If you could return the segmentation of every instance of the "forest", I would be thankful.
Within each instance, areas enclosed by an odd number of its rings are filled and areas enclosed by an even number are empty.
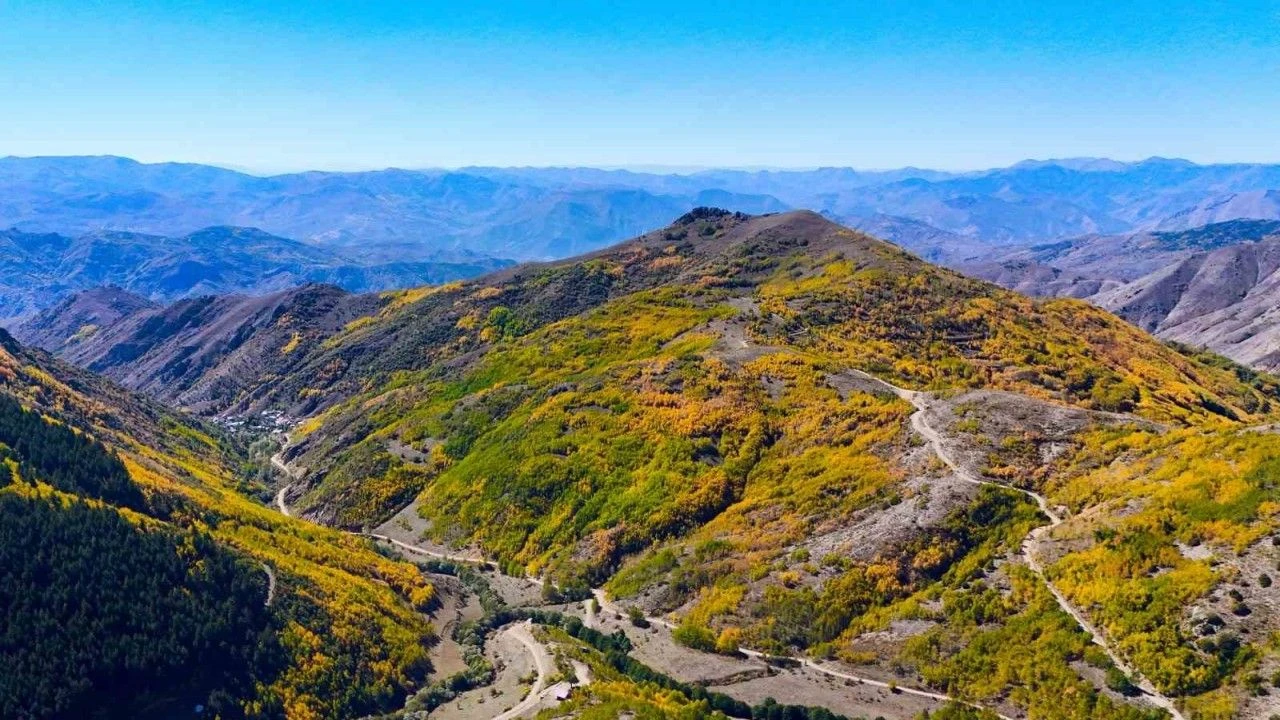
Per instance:
[[[0,716],[21,719],[91,717],[133,718],[202,706],[210,716],[233,717],[241,714],[240,700],[252,694],[254,682],[269,681],[283,661],[275,621],[265,604],[267,579],[258,565],[219,546],[206,534],[129,520],[115,507],[85,500],[68,493],[138,507],[143,497],[118,458],[99,443],[24,409],[10,397],[0,397],[0,446],[6,462],[5,481],[29,486],[18,491],[0,491],[0,611],[5,619],[0,642]],[[57,491],[40,491],[41,481]]]

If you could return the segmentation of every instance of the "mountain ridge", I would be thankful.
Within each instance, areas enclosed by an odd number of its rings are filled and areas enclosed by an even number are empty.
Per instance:
[[[1209,219],[1208,211],[1190,211],[1203,203],[1216,204],[1212,220],[1254,215],[1276,218],[1277,209],[1263,201],[1220,202],[1224,196],[1270,197],[1280,185],[1280,166],[1256,164],[1202,165],[1158,158],[1128,163],[1099,160],[1028,161],[1010,167],[958,173],[911,168],[883,171],[825,168],[810,170],[707,170],[690,174],[661,174],[587,168],[462,168],[450,170],[391,169],[348,173],[312,171],[260,177],[209,166],[175,164],[145,165],[120,158],[0,158],[0,187],[8,198],[0,207],[0,225],[15,225],[27,231],[83,232],[104,227],[171,234],[216,224],[251,225],[320,245],[365,251],[383,259],[466,249],[493,256],[524,260],[566,256],[607,245],[661,226],[667,219],[698,205],[715,204],[754,214],[807,207],[849,223],[881,215],[902,217],[993,246],[1082,235],[1160,229],[1172,216]]]
[[[514,578],[532,574],[571,598],[603,585],[607,600],[667,619],[674,642],[731,655],[740,648],[858,666],[856,675],[910,683],[1006,713],[1137,720],[1217,702],[1252,713],[1266,701],[1245,691],[1251,658],[1273,667],[1259,629],[1280,620],[1252,579],[1276,529],[1270,499],[1280,382],[1221,358],[1160,343],[1136,327],[1080,300],[1028,298],[935,265],[807,210],[757,216],[699,207],[659,230],[569,260],[513,266],[470,280],[380,294],[372,311],[294,343],[288,326],[260,325],[253,355],[284,363],[236,372],[232,404],[206,412],[274,417],[290,429],[276,460],[290,475],[279,495],[296,515],[331,526],[483,555]],[[1146,694],[1127,695],[1108,686],[1103,673],[1148,685]],[[1095,628],[1120,662],[1094,649],[1084,627]],[[1232,592],[1250,612],[1231,612]]]
[[[0,263],[0,319],[12,323],[57,302],[67,292],[112,284],[153,301],[171,301],[186,297],[237,292],[271,292],[310,282],[333,282],[354,290],[374,290],[453,280],[503,266],[509,261],[462,256],[455,260],[383,261],[354,260],[335,252],[279,237],[254,228],[210,226],[176,238],[133,232],[103,230],[73,238],[55,234],[31,234],[13,230],[0,231],[0,248],[5,251]]]

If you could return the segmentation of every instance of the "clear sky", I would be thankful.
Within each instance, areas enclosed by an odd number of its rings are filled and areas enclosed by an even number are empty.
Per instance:
[[[146,161],[176,160],[208,162],[263,171],[471,165],[719,166],[992,167],[1030,157],[1107,156],[1126,160],[1161,154],[1201,161],[1280,161],[1280,1],[957,2],[705,2],[583,3],[564,1],[500,3],[362,2],[121,2],[0,0],[0,154],[120,154]]]

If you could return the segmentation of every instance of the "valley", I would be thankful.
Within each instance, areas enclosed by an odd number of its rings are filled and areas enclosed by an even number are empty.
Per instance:
[[[805,212],[755,216],[707,208],[613,248],[559,262],[516,266],[470,281],[365,296],[314,286],[265,297],[128,309],[92,337],[69,341],[60,352],[150,394],[217,420],[244,450],[243,501],[291,526],[332,533],[415,571],[428,591],[408,590],[426,650],[400,692],[378,696],[376,713],[396,717],[579,716],[660,707],[659,691],[697,718],[699,703],[736,717],[793,704],[802,717],[956,717],[1216,720],[1268,711],[1272,696],[1249,690],[1280,665],[1265,636],[1280,616],[1247,577],[1269,562],[1274,523],[1272,452],[1280,382],[1207,353],[1160,344],[1135,327],[1078,300],[1028,298],[932,265],[888,244]],[[287,556],[266,553],[255,563],[268,612],[290,612],[296,593]]]
[[[520,578],[538,577],[575,593],[593,589],[603,608],[625,618],[622,608],[641,607],[653,632],[671,633],[661,646],[640,643],[637,651],[652,668],[682,679],[709,679],[722,692],[740,692],[743,700],[762,701],[750,688],[768,685],[777,700],[803,699],[808,691],[798,688],[828,680],[853,682],[863,695],[875,688],[893,697],[936,702],[947,697],[989,708],[1006,717],[1023,717],[1044,711],[1049,697],[958,683],[946,654],[931,657],[922,650],[958,631],[979,644],[1008,633],[1053,631],[1069,649],[1055,661],[1020,659],[1014,663],[1058,662],[1061,669],[1051,682],[1070,682],[1095,711],[1109,717],[1122,711],[1136,717],[1165,713],[1177,717],[1207,717],[1199,709],[1189,715],[1181,693],[1171,693],[1168,677],[1148,677],[1152,657],[1134,653],[1145,632],[1098,618],[1097,600],[1081,603],[1082,585],[1064,569],[1081,559],[1108,551],[1095,540],[1084,543],[1081,532],[1105,533],[1097,527],[1125,521],[1126,511],[1108,509],[1112,501],[1095,497],[1082,505],[1071,499],[1097,466],[1088,456],[1101,450],[1113,467],[1135,467],[1149,461],[1145,451],[1110,456],[1106,438],[1143,438],[1143,443],[1178,443],[1188,436],[1181,428],[1195,428],[1244,438],[1250,423],[1267,422],[1270,385],[1238,386],[1239,373],[1224,372],[1225,366],[1206,366],[1163,346],[1147,345],[1140,357],[1121,349],[1126,342],[1145,343],[1139,334],[1082,304],[1058,301],[1022,306],[1022,317],[1039,322],[1081,322],[1075,312],[1096,318],[1076,327],[1089,328],[1075,337],[1093,347],[1073,370],[1086,384],[1067,375],[1049,376],[997,365],[988,370],[959,371],[970,383],[954,387],[933,377],[931,389],[914,390],[922,380],[906,355],[888,365],[868,354],[838,355],[840,338],[818,325],[788,326],[785,313],[805,312],[835,271],[839,289],[849,280],[838,258],[821,247],[823,232],[855,249],[867,275],[884,284],[898,270],[876,271],[876,262],[893,267],[924,268],[915,261],[879,245],[859,245],[863,240],[836,227],[796,214],[759,219],[712,214],[687,218],[688,228],[711,227],[713,232],[697,231],[715,249],[720,233],[758,249],[760,242],[781,242],[805,248],[801,257],[824,258],[825,270],[814,274],[792,272],[801,294],[776,280],[766,280],[750,295],[741,294],[741,284],[714,298],[708,310],[685,309],[669,295],[659,304],[645,304],[645,274],[628,279],[638,296],[612,300],[603,292],[605,307],[619,303],[620,316],[588,310],[593,330],[574,327],[584,319],[573,314],[548,326],[554,336],[576,342],[580,336],[598,353],[600,338],[628,326],[626,318],[638,312],[667,314],[657,343],[636,336],[620,347],[641,348],[664,359],[635,361],[624,355],[622,370],[612,370],[607,357],[565,361],[561,350],[542,344],[538,331],[524,330],[533,337],[490,335],[480,347],[493,347],[506,364],[519,357],[516,368],[476,364],[484,383],[511,376],[495,386],[471,384],[459,395],[426,376],[416,382],[403,375],[389,390],[357,395],[352,401],[332,404],[315,420],[303,420],[296,428],[278,461],[290,469],[290,490],[279,495],[297,502],[306,516],[340,524],[351,503],[371,502],[369,479],[347,486],[343,463],[384,456],[389,477],[427,476],[426,488],[416,502],[401,493],[407,504],[393,504],[350,529],[368,534],[409,556],[477,562],[484,556],[490,565],[510,574],[502,583],[529,583],[523,602],[537,603],[536,584]],[[893,470],[884,479],[909,499],[884,501],[875,493],[846,506],[811,504],[804,514],[788,517],[786,508],[808,501],[802,474],[785,494],[770,494],[768,476],[761,474],[775,452],[780,460],[797,452],[785,439],[791,433],[784,413],[769,421],[778,433],[750,468],[746,488],[737,490],[708,519],[611,560],[600,543],[627,543],[625,537],[588,531],[558,546],[549,533],[533,553],[527,543],[542,533],[564,532],[554,524],[517,535],[525,544],[506,545],[498,531],[527,500],[517,500],[489,522],[466,531],[469,514],[480,508],[494,475],[511,477],[503,462],[526,462],[512,444],[504,450],[481,450],[487,433],[496,432],[499,438],[519,437],[549,420],[559,431],[538,442],[567,443],[570,459],[587,440],[581,433],[605,428],[620,397],[573,390],[587,378],[635,378],[649,394],[673,380],[648,368],[671,368],[675,358],[691,357],[689,348],[717,368],[719,389],[709,395],[699,388],[700,376],[685,369],[678,374],[682,395],[650,395],[654,400],[634,406],[642,413],[657,412],[667,426],[678,427],[679,415],[666,414],[690,399],[704,397],[706,402],[729,393],[741,404],[791,407],[790,416],[806,423],[814,410],[795,388],[808,387],[807,393],[828,393],[830,408],[863,406],[856,438],[873,442],[881,455],[856,456],[807,471],[809,478],[843,470],[852,462],[872,474],[887,461]],[[796,640],[806,637],[803,627],[757,626],[760,617],[784,618],[791,611],[779,602],[821,602],[823,585],[867,582],[862,579],[896,565],[895,554],[918,558],[888,571],[890,600],[872,593],[862,621],[855,615],[825,632],[830,641]],[[989,346],[975,353],[969,345],[976,336],[990,336],[990,326],[975,325],[965,330],[947,329],[920,353],[935,355],[930,370],[949,366],[938,358],[960,350],[955,356],[971,363],[1000,346]],[[450,311],[440,321],[466,333],[466,325],[450,318],[480,315],[458,298],[514,298],[522,291],[508,287],[496,293],[483,283],[470,291],[451,289],[423,297],[422,301]],[[947,619],[949,603],[993,600],[1003,595],[1009,605],[970,630]],[[763,667],[751,653],[801,657],[795,671],[804,683],[791,691],[759,675]],[[486,469],[465,484],[460,504],[451,498],[449,475],[463,471],[472,460],[483,460]],[[369,445],[335,464],[329,427],[348,436],[348,453],[362,445],[349,434],[358,427]],[[447,399],[440,421],[412,408],[420,386],[432,397]],[[640,241],[611,255],[637,268],[656,266]],[[708,404],[700,412],[717,423],[723,438],[739,420],[727,410],[730,405]],[[720,445],[713,461],[690,465],[681,472],[717,473],[734,459]],[[337,342],[370,343],[380,325],[396,315],[394,310]],[[511,413],[524,401],[547,402],[557,403],[525,416],[518,412],[506,427],[488,412]],[[956,284],[951,291],[989,293],[989,287],[943,273],[935,282]],[[778,529],[748,541],[741,524],[745,514]],[[539,460],[529,482],[544,483],[563,470]],[[470,412],[485,412],[486,422],[450,418],[446,409],[455,405]],[[935,543],[942,543],[941,570],[928,574],[915,568],[928,567]],[[764,581],[738,558],[763,557],[767,570]],[[449,449],[455,432],[477,432],[460,451]],[[519,473],[496,488],[508,499],[522,481]],[[728,663],[710,675],[684,674],[708,663]],[[1171,392],[1177,376],[1204,389]],[[557,518],[556,495],[549,495],[543,517]],[[1178,573],[1199,574],[1198,563],[1183,559]],[[841,442],[828,440],[808,452],[831,453]],[[435,359],[455,373],[453,349]],[[497,277],[489,283],[527,282],[525,274]],[[688,660],[722,645],[729,655]],[[660,445],[671,441],[672,436],[660,431],[647,436]],[[837,475],[810,486],[829,493]],[[554,407],[567,401],[567,407],[584,408],[566,416]],[[1098,366],[1100,358],[1118,358],[1108,371]],[[554,278],[559,269],[540,270],[536,278]],[[532,341],[538,355],[524,354],[519,348]],[[1128,375],[1106,376],[1133,361]],[[815,347],[832,360],[814,363]],[[698,457],[710,452],[695,445],[686,451]],[[405,310],[407,317],[430,318],[432,314]],[[944,322],[966,317],[949,309]],[[999,306],[976,301],[984,314]],[[467,363],[476,363],[475,349],[466,349]],[[869,715],[875,711],[873,700],[863,697]],[[1073,354],[1070,344],[1050,352]],[[539,387],[558,388],[550,395],[540,395]],[[629,277],[625,264],[613,277]],[[835,603],[859,602],[847,594]],[[1140,571],[1127,582],[1145,582]],[[657,235],[659,241],[675,233],[669,229]],[[862,341],[863,348],[890,349]],[[506,310],[492,310],[487,315],[499,318]],[[310,464],[313,458],[327,469],[319,470]],[[808,238],[808,245],[794,243],[797,237]],[[748,383],[738,387],[735,377],[743,377]],[[958,519],[968,514],[988,520]],[[1186,643],[1169,637],[1157,642]],[[573,261],[563,266],[579,273]],[[1153,638],[1173,628],[1166,624]],[[328,340],[327,353],[339,346]],[[591,418],[589,426],[573,417]],[[983,315],[988,324],[999,315]],[[829,621],[810,616],[809,623]],[[731,660],[734,651],[746,659]],[[574,522],[584,522],[579,509]],[[771,269],[764,277],[780,277]],[[672,313],[691,311],[686,318]],[[742,678],[723,685],[730,676]],[[400,420],[412,415],[412,425]],[[1152,385],[1150,377],[1165,378]],[[546,287],[540,279],[532,287]]]
[[[1280,146],[1275,142],[1280,35],[1275,3],[775,3],[70,2],[0,2],[3,98],[0,158],[0,720],[1280,720]]]

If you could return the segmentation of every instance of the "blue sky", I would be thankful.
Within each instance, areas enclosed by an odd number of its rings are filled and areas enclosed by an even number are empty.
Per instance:
[[[1162,154],[1204,162],[1280,160],[1280,2],[947,2],[801,3],[767,2],[526,3],[266,2],[79,2],[0,0],[0,154],[120,154],[140,159],[208,162],[263,171],[488,165],[891,167],[910,165],[955,169],[993,167],[1030,157],[1105,156],[1126,160]]]

